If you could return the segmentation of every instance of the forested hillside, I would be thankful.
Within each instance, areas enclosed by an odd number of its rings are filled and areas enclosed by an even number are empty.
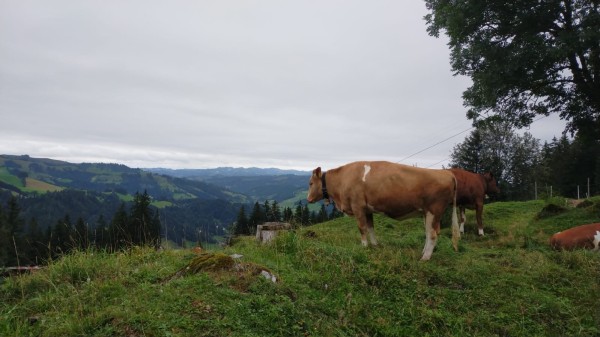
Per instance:
[[[0,222],[4,235],[15,238],[23,247],[37,246],[48,246],[53,238],[55,248],[65,249],[56,244],[57,236],[65,236],[70,246],[76,245],[68,233],[83,235],[74,229],[79,222],[85,229],[88,242],[93,245],[106,245],[101,237],[102,230],[119,221],[119,209],[127,211],[134,206],[136,195],[148,195],[149,210],[160,224],[160,234],[165,238],[180,245],[190,242],[212,242],[234,222],[240,206],[250,199],[244,195],[209,183],[155,174],[117,164],[74,164],[56,160],[16,156],[0,155]],[[32,252],[32,260],[49,254]]]
[[[148,171],[159,173],[176,177],[180,177],[203,182],[215,185],[246,195],[254,201],[274,200],[278,202],[282,202],[289,201],[290,206],[295,202],[290,199],[295,199],[298,194],[306,191],[310,172],[306,171],[271,169],[249,168],[241,168],[221,167],[223,168],[209,169],[148,169]]]

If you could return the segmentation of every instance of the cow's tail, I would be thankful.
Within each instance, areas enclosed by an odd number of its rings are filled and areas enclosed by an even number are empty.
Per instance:
[[[458,220],[457,209],[457,181],[456,176],[455,178],[453,174],[454,190],[453,202],[452,215],[452,243],[455,251],[458,251],[458,244],[460,237],[460,233]]]

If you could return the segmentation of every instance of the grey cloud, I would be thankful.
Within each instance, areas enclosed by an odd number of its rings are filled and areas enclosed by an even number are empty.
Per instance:
[[[358,159],[385,159],[396,161],[469,127],[460,95],[470,82],[464,78],[451,76],[445,39],[428,37],[422,17],[427,13],[422,2],[376,1],[173,1],[169,2],[127,1],[2,1],[0,13],[0,152],[79,161],[109,161],[144,167],[274,166],[311,169],[318,165],[330,167]],[[430,165],[444,160],[460,136],[411,159],[407,164]]]

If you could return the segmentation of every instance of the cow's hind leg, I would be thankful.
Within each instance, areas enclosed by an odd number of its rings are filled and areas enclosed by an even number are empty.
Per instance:
[[[367,228],[371,244],[373,245],[377,245],[378,243],[375,236],[374,229],[373,213],[368,213],[367,215],[366,213],[367,227]]]
[[[437,242],[437,234],[435,229],[433,225],[435,219],[433,213],[427,211],[425,217],[425,227],[426,237],[425,246],[423,250],[423,254],[421,260],[425,261],[430,259]]]
[[[464,225],[466,221],[465,208],[466,207],[461,207],[459,208],[460,216],[460,233],[463,234],[464,234]]]

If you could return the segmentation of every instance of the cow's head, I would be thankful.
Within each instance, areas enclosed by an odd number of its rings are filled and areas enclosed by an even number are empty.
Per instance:
[[[497,184],[497,180],[491,172],[488,172],[483,174],[484,177],[487,185],[487,189],[486,193],[500,193],[500,190]]]
[[[317,168],[313,170],[312,175],[309,181],[309,188],[307,198],[308,203],[313,203],[322,199],[323,199],[322,180],[322,174],[321,167],[317,167]]]

